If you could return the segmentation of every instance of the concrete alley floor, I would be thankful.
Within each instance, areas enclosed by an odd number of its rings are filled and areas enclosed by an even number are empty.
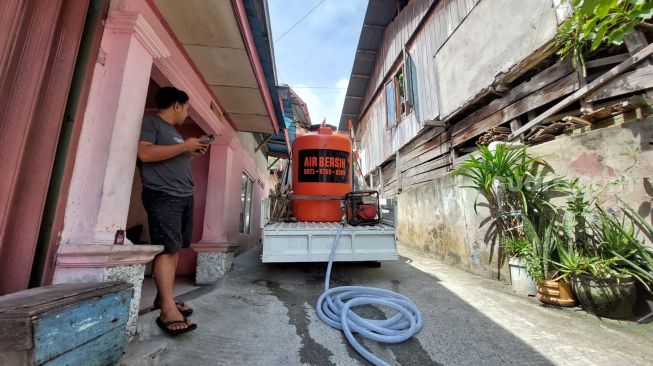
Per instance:
[[[509,286],[492,280],[480,278],[441,263],[405,246],[400,246],[401,260],[393,262],[385,262],[378,268],[364,264],[335,264],[332,276],[332,286],[361,285],[388,288],[412,298],[419,305],[424,317],[424,327],[416,337],[401,344],[387,345],[363,340],[366,347],[391,364],[418,365],[652,365],[653,358],[653,324],[638,324],[598,318],[587,314],[578,308],[564,309],[545,307],[533,298],[526,298],[512,293]],[[199,325],[196,331],[172,339],[163,335],[154,322],[159,312],[146,313],[139,320],[140,338],[129,347],[163,345],[167,349],[156,357],[162,365],[368,365],[347,342],[343,334],[321,322],[315,312],[315,302],[323,290],[326,264],[261,264],[259,246],[236,258],[233,269],[217,285],[195,291],[187,303],[194,308],[193,321]],[[382,315],[382,310],[367,305],[359,313],[372,317]]]

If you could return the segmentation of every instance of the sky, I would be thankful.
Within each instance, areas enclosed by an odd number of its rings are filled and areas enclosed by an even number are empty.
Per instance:
[[[312,124],[321,123],[326,116],[327,123],[338,126],[355,53],[367,5],[368,0],[268,0],[274,48],[278,85],[287,84],[307,103]],[[289,31],[288,30],[318,4],[316,9]]]

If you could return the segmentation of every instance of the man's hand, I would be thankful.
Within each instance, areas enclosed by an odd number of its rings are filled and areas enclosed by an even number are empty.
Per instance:
[[[144,141],[139,141],[138,154],[139,159],[144,162],[153,162],[166,160],[183,153],[189,152],[194,155],[194,152],[199,149],[203,149],[205,153],[208,145],[204,144],[197,138],[188,138],[183,143],[167,145],[157,145]]]
[[[208,146],[205,146],[191,152],[191,155],[194,156],[200,156],[205,154],[208,150]]]
[[[196,138],[189,138],[184,141],[183,145],[185,146],[185,151],[193,153],[197,151],[197,150],[204,149],[204,153],[206,151],[207,145],[203,143],[200,139]]]

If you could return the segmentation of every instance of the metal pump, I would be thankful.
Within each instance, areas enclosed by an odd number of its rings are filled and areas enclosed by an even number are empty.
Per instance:
[[[380,210],[378,192],[376,191],[353,191],[345,195],[344,202],[348,224],[355,226],[376,225],[380,220]]]

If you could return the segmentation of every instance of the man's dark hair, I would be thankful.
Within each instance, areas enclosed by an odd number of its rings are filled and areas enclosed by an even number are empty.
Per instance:
[[[189,99],[188,94],[174,87],[163,87],[156,92],[155,99],[156,103],[159,110],[167,109],[173,105],[177,102],[181,104],[187,103]]]

